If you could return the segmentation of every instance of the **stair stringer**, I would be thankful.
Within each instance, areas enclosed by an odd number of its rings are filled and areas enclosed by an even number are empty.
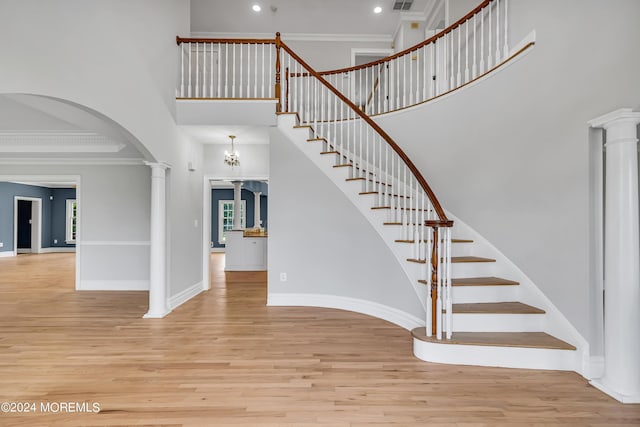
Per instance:
[[[417,282],[421,277],[415,274],[418,269],[410,267],[394,242],[397,237],[391,229],[385,227],[372,211],[369,197],[358,195],[357,184],[346,181],[348,168],[333,168],[335,157],[319,155],[322,149],[320,142],[307,142],[307,138],[312,138],[306,128],[293,128],[297,125],[296,116],[292,114],[278,116],[278,129],[291,140],[295,146],[303,152],[345,195],[357,208],[381,237],[389,249],[393,253],[415,292],[423,308],[425,307],[427,294],[426,288]]]
[[[454,221],[454,227],[456,234],[472,240],[473,253],[477,255],[491,258],[496,260],[494,269],[496,275],[521,283],[516,290],[519,301],[526,304],[545,310],[543,317],[543,331],[575,346],[576,360],[572,369],[589,379],[591,370],[590,366],[589,345],[587,341],[548,298],[520,268],[478,232],[463,221],[450,212],[446,211],[447,216]]]

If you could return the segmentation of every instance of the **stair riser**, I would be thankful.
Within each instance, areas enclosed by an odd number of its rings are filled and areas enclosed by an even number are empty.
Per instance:
[[[454,286],[452,290],[453,303],[473,303],[496,302],[500,302],[519,301],[518,286]]]
[[[547,349],[529,348],[462,345],[448,344],[432,343],[427,343],[414,338],[414,355],[420,359],[426,361],[439,363],[519,368],[557,370],[574,370],[575,366],[579,366],[577,359],[579,353],[574,351]]]
[[[453,328],[454,332],[535,332],[543,330],[544,314],[462,314],[453,314]]]
[[[452,268],[452,278],[475,277],[480,277],[495,276],[495,262],[470,262],[466,263],[452,263],[451,270]]]

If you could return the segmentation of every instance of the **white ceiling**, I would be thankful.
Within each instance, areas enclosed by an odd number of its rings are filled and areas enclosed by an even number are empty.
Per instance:
[[[191,0],[191,33],[228,33],[275,34],[275,32],[309,34],[352,34],[393,35],[399,22],[401,12],[392,10],[395,0]],[[409,12],[425,13],[432,8],[434,3],[442,0],[415,0]],[[263,8],[258,14],[251,9],[252,4],[258,4]],[[381,6],[384,10],[379,14],[373,14],[374,6]],[[275,13],[270,7],[276,8]]]
[[[23,158],[80,159],[142,159],[142,155],[135,147],[133,139],[126,131],[115,123],[97,113],[63,101],[41,96],[15,94],[11,95],[0,95],[0,159],[14,160]]]

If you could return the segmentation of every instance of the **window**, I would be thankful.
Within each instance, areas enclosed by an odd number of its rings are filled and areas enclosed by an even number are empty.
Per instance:
[[[65,241],[68,245],[76,242],[77,225],[77,201],[74,199],[66,199],[66,236]]]
[[[233,229],[233,222],[234,200],[220,200],[218,204],[218,244],[225,244],[226,240],[226,231]],[[246,208],[246,201],[242,199],[240,208],[241,222],[241,228],[245,228]]]

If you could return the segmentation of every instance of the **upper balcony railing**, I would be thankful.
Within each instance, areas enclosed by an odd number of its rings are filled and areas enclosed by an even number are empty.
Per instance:
[[[369,115],[375,115],[402,109],[433,99],[463,86],[491,71],[509,58],[508,25],[508,0],[484,0],[481,4],[456,22],[432,37],[414,46],[386,58],[353,67],[321,72],[320,74],[343,93],[348,95],[350,100]]]

